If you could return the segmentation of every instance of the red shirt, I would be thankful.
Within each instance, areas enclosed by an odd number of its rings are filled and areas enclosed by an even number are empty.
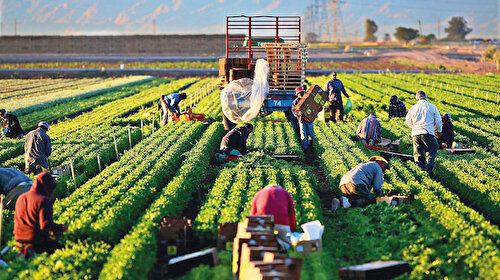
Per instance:
[[[279,186],[275,185],[271,185],[264,188],[256,193],[252,201],[250,212],[250,215],[274,215],[274,224],[289,225],[292,232],[295,232],[297,222],[295,212],[293,198],[286,190]]]

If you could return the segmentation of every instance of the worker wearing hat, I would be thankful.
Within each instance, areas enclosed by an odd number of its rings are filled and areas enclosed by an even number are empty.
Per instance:
[[[25,166],[27,174],[37,174],[43,171],[43,169],[48,169],[48,158],[51,154],[52,150],[51,145],[51,140],[47,133],[49,129],[49,123],[43,121],[38,124],[38,128],[30,132],[26,135],[25,142]]]
[[[340,206],[347,208],[351,206],[362,207],[376,202],[376,196],[380,196],[382,192],[383,176],[384,171],[389,169],[389,161],[381,156],[371,156],[368,163],[360,163],[345,174],[341,179],[339,186],[340,189],[343,194],[342,201],[335,198],[332,203],[332,210],[337,210]]]
[[[292,111],[293,115],[297,118],[299,126],[301,145],[304,150],[309,150],[312,146],[313,140],[315,135],[314,130],[313,122],[309,120],[304,116],[302,116],[302,112],[297,110],[296,106],[299,102],[305,93],[305,91],[302,86],[299,86],[295,89],[296,97],[292,104]]]
[[[440,138],[442,131],[442,123],[441,116],[436,106],[427,101],[427,97],[424,91],[418,91],[416,94],[417,103],[410,108],[406,116],[406,124],[412,129],[411,134],[413,141],[413,149],[414,161],[431,176],[433,175],[432,170],[434,166],[434,162],[437,152],[438,146],[438,142],[436,138]]]

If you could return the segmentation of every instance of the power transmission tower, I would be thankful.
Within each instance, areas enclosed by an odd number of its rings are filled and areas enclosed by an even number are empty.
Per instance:
[[[321,26],[324,26],[324,32],[322,32],[322,41],[327,41],[331,38],[329,38],[330,34],[330,30],[329,26],[330,26],[328,10],[328,0],[323,0],[321,6],[321,19],[320,21],[321,23],[319,27],[321,30]]]
[[[329,5],[328,6],[328,10],[330,11],[329,15],[333,15],[333,18],[329,17],[328,25],[330,25],[330,22],[333,21],[333,35],[332,40],[334,43],[338,43],[340,41],[338,36],[339,32],[339,27],[341,26],[344,31],[343,32],[345,37],[345,32],[343,24],[343,21],[340,8],[341,4],[345,2],[338,0],[331,0]]]

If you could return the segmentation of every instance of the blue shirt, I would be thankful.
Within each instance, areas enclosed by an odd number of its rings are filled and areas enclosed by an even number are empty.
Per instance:
[[[383,170],[377,162],[370,162],[366,163],[361,163],[346,173],[341,179],[339,186],[346,184],[363,185],[373,190],[376,195],[378,195],[382,192],[383,176]]]
[[[166,96],[164,96],[164,101],[166,102],[167,106],[173,113],[180,114],[180,110],[179,106],[178,106],[181,100],[180,99],[180,94],[178,93],[173,93]]]
[[[338,79],[334,79],[336,80],[330,80],[326,83],[325,88],[325,92],[327,92],[329,99],[330,102],[333,102],[338,104],[342,104],[342,100],[341,91],[348,99],[349,97],[344,87],[342,82]]]

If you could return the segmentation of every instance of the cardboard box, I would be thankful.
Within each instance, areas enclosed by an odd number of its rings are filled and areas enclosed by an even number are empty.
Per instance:
[[[295,110],[302,113],[302,117],[307,121],[311,122],[315,120],[318,114],[323,108],[323,107],[328,100],[327,94],[317,85],[312,85],[309,89],[305,95],[300,100],[295,107]]]
[[[341,279],[358,280],[390,279],[411,271],[411,269],[407,262],[401,261],[374,261],[376,262],[371,262],[360,265],[351,266],[347,267],[340,267],[338,270],[338,274]]]
[[[51,168],[52,174],[56,176],[60,177],[64,175],[70,174],[71,172],[69,164],[64,164],[62,165],[61,165],[54,167]]]
[[[377,203],[384,202],[392,206],[397,206],[407,202],[410,199],[406,196],[399,196],[395,195],[397,196],[387,196],[377,197],[376,199]]]
[[[301,254],[304,256],[310,255],[309,254],[321,251],[322,247],[322,242],[321,238],[316,240],[307,240],[296,242],[292,242],[293,248],[294,246],[294,251]]]

